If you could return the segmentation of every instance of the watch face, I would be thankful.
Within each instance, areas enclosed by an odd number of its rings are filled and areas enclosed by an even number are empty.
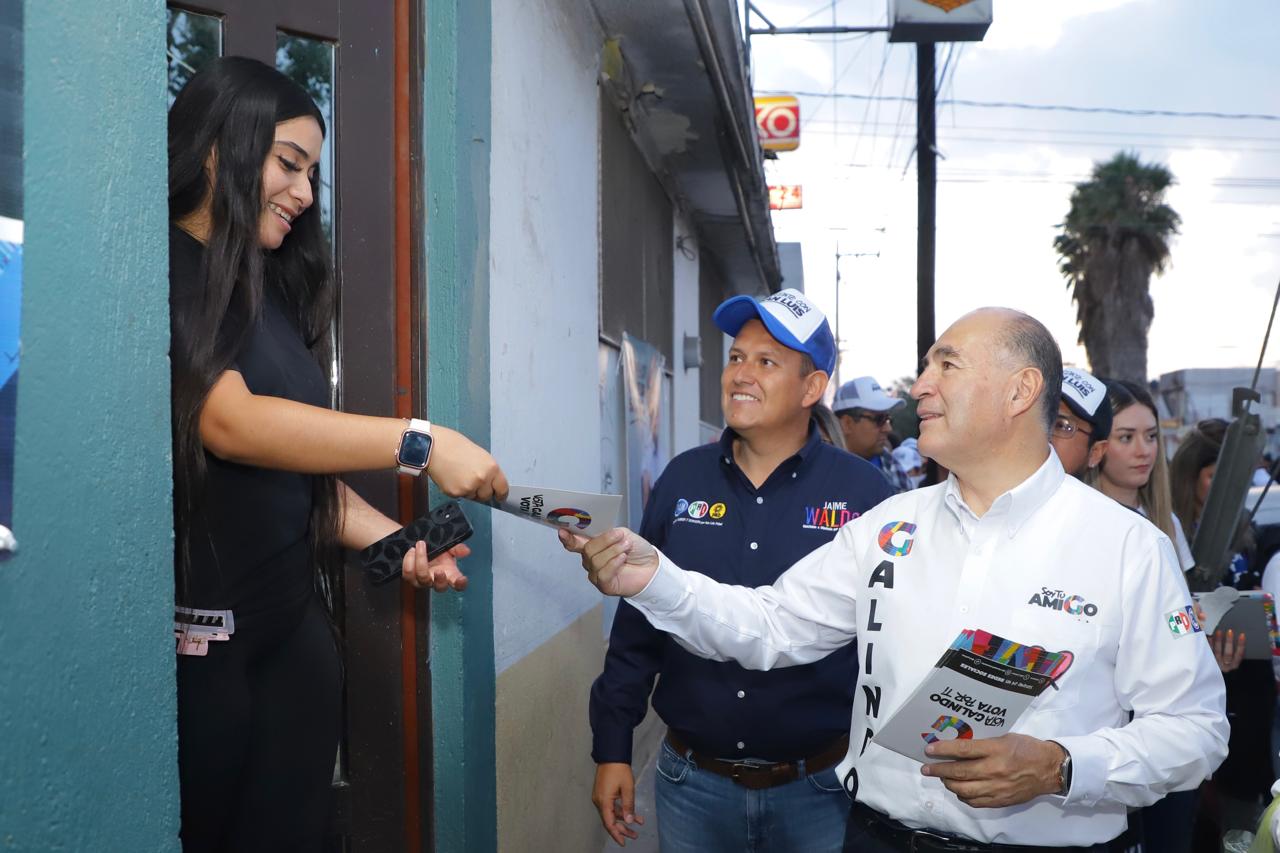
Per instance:
[[[425,433],[414,431],[406,431],[403,435],[398,454],[398,462],[402,465],[415,468],[424,468],[427,462],[432,441],[431,436]]]

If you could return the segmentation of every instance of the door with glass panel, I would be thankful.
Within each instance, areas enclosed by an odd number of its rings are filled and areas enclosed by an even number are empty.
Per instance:
[[[375,415],[400,415],[423,410],[412,377],[426,375],[417,362],[426,347],[415,331],[425,329],[414,293],[410,218],[409,103],[411,57],[405,33],[410,29],[410,0],[203,0],[168,3],[167,20],[170,101],[201,65],[220,55],[246,55],[274,65],[301,85],[319,106],[329,130],[322,152],[317,203],[332,246],[340,293],[332,375],[334,402],[344,410]],[[335,763],[336,814],[331,849],[342,851],[422,851],[430,847],[430,759],[429,680],[425,662],[427,610],[424,597],[405,587],[370,587],[351,566],[337,600],[344,641],[346,700],[344,738]],[[357,491],[389,515],[405,518],[425,503],[424,483],[410,487],[386,473],[345,478]]]

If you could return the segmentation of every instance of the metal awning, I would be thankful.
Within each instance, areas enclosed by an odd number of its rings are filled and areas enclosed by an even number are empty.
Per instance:
[[[637,144],[660,181],[696,226],[702,249],[714,255],[734,293],[761,293],[779,290],[780,275],[777,245],[773,234],[762,155],[756,136],[753,102],[746,69],[742,30],[734,0],[591,0],[606,34],[601,71],[605,92],[625,115]]]

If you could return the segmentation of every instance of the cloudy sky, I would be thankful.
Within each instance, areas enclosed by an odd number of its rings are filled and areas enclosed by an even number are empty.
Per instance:
[[[1150,375],[1184,368],[1254,364],[1280,271],[1280,120],[1126,116],[940,105],[938,113],[939,174],[937,228],[937,322],[939,331],[970,308],[991,304],[1014,306],[1041,319],[1058,336],[1068,363],[1088,364],[1076,341],[1075,312],[1051,246],[1074,183],[1086,177],[1093,163],[1124,149],[1172,168],[1178,183],[1166,199],[1183,217],[1170,271],[1151,283],[1156,315],[1150,338]],[[801,147],[768,165],[770,182],[803,184],[805,209],[773,213],[777,238],[803,243],[806,290],[834,317],[834,252],[879,252],[879,256],[841,259],[840,330],[844,352],[842,379],[870,372],[886,383],[914,371],[916,219],[913,104],[826,97],[826,93],[897,98],[914,95],[915,48],[875,35],[835,37],[778,36],[753,38],[756,91],[803,92]],[[1226,5],[1188,0],[995,0],[993,25],[982,43],[938,47],[938,70],[948,67],[940,98],[1137,109],[1280,115],[1280,10],[1272,0],[1244,0]],[[776,26],[832,24],[831,0],[755,0]],[[885,0],[835,0],[835,21],[842,25],[882,24],[886,18]],[[1266,362],[1280,363],[1280,341],[1273,341]]]

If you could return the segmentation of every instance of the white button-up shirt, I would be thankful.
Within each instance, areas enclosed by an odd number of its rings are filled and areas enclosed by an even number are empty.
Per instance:
[[[858,638],[860,645],[859,689],[851,723],[850,751],[837,769],[842,778],[856,770],[857,800],[912,827],[937,830],[989,843],[1082,846],[1110,840],[1124,831],[1127,807],[1150,805],[1168,792],[1193,788],[1209,775],[1227,755],[1224,681],[1191,612],[1191,603],[1171,541],[1145,519],[1067,475],[1052,452],[1035,474],[997,499],[980,519],[967,507],[953,477],[947,483],[894,496],[844,527],[834,540],[793,566],[772,587],[736,588],[678,568],[664,556],[649,586],[630,600],[654,623],[696,654],[760,669],[811,662]],[[912,692],[963,628],[982,629],[1020,643],[1073,652],[1074,664],[1018,720],[1012,731],[1059,742],[1073,756],[1072,781],[1068,796],[1043,796],[1011,808],[979,809],[964,805],[935,778],[922,776],[919,764],[870,740]]]

